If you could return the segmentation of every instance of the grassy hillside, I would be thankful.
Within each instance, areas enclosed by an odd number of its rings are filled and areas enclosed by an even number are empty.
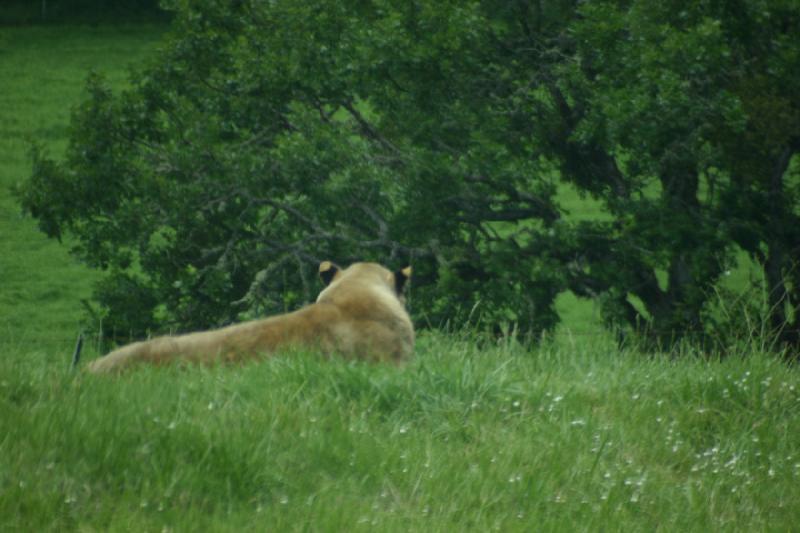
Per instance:
[[[530,353],[512,345],[477,348],[474,339],[424,335],[415,362],[404,368],[330,361],[296,353],[242,368],[137,371],[120,379],[73,376],[34,357],[7,351],[0,362],[0,528],[12,531],[56,530],[161,531],[317,530],[324,531],[656,531],[789,531],[800,522],[800,383],[797,372],[758,354],[711,363],[690,356],[678,363],[591,345],[553,346]]]
[[[52,343],[61,353],[68,351],[76,336],[81,310],[80,300],[89,296],[93,275],[70,258],[65,247],[47,239],[36,228],[35,221],[22,216],[9,191],[10,185],[30,175],[29,147],[32,140],[43,144],[55,156],[65,149],[71,108],[79,101],[88,72],[93,69],[105,74],[117,86],[123,85],[127,77],[126,65],[140,60],[155,49],[164,28],[158,26],[100,27],[55,27],[0,28],[0,177],[0,275],[3,279],[0,300],[0,346],[9,345],[24,349],[41,349],[43,342]]]
[[[80,300],[88,296],[93,275],[36,230],[34,221],[21,217],[6,188],[28,174],[27,139],[36,139],[58,155],[65,147],[70,106],[78,100],[88,68],[105,72],[118,87],[125,83],[125,65],[155,50],[162,27],[0,28],[0,215],[0,531],[192,531],[196,530],[561,531],[639,531],[792,530],[800,521],[800,379],[797,372],[747,346],[717,363],[688,355],[678,361],[618,350],[601,336],[568,335],[530,352],[513,344],[485,345],[466,335],[422,335],[414,362],[403,368],[325,361],[308,354],[292,354],[242,368],[143,370],[115,380],[72,374],[65,368],[80,318]],[[561,300],[578,317],[592,318],[591,306],[580,308]]]

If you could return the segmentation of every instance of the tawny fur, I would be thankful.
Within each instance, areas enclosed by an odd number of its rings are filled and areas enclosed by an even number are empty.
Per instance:
[[[292,348],[305,348],[342,356],[379,361],[400,362],[412,356],[415,331],[399,294],[411,269],[406,269],[396,274],[375,263],[356,263],[342,271],[327,261],[320,266],[321,276],[330,283],[319,295],[316,302],[291,313],[230,326],[221,329],[176,336],[166,336],[127,345],[91,362],[87,370],[96,373],[118,373],[138,363],[163,364],[178,362],[206,364],[245,361]]]

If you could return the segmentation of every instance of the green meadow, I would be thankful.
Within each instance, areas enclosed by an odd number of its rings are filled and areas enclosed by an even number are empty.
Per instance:
[[[710,357],[689,347],[669,357],[618,348],[595,326],[593,306],[562,298],[566,326],[555,339],[530,349],[511,341],[489,342],[459,328],[449,333],[422,332],[413,362],[401,368],[322,359],[313,354],[291,353],[245,367],[145,369],[112,380],[71,372],[68,367],[85,300],[97,275],[76,263],[67,252],[70,243],[49,242],[20,211],[8,189],[30,172],[28,149],[33,140],[58,156],[67,144],[70,110],[80,99],[88,70],[99,70],[119,89],[127,83],[127,66],[157,52],[164,26],[98,26],[0,27],[0,429],[0,531],[698,531],[793,531],[800,522],[800,382],[796,369],[767,354],[755,339]],[[90,338],[83,357],[97,356]]]
[[[75,340],[82,310],[81,300],[89,297],[94,276],[68,256],[68,246],[47,239],[38,231],[34,220],[22,217],[21,210],[10,193],[10,186],[30,175],[31,167],[29,153],[32,141],[41,144],[51,155],[60,155],[66,147],[71,110],[80,100],[88,73],[93,70],[103,73],[120,88],[128,79],[128,65],[140,61],[155,50],[164,28],[156,26],[82,26],[70,27],[46,26],[19,28],[0,28],[0,192],[0,272],[3,289],[0,293],[0,346],[7,344],[25,349],[40,349],[46,343],[57,343],[58,348],[66,351]]]

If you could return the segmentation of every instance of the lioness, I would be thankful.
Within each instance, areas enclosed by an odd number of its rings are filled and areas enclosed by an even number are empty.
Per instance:
[[[319,295],[316,302],[290,313],[230,326],[221,329],[175,336],[165,336],[126,345],[88,364],[89,372],[100,373],[120,372],[137,363],[163,364],[173,362],[186,362],[208,364],[251,359],[291,347],[317,349],[327,354],[336,353],[345,356],[372,360],[398,362],[411,357],[414,344],[414,330],[402,299],[402,291],[411,274],[410,266],[393,273],[377,263],[356,263],[343,270],[328,261],[323,261],[318,270],[325,287]]]

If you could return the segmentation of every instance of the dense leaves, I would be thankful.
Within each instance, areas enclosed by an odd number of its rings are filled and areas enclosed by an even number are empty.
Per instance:
[[[740,248],[763,266],[771,325],[789,344],[800,345],[800,234],[800,180],[795,155],[800,148],[800,7],[790,1],[722,2],[527,2],[458,1],[238,2],[177,2],[173,35],[158,58],[132,78],[133,89],[113,96],[97,76],[89,80],[90,97],[75,113],[70,147],[64,162],[53,162],[37,151],[33,176],[20,191],[23,203],[50,236],[75,235],[79,257],[112,273],[97,295],[115,330],[140,336],[146,329],[205,327],[298,305],[314,296],[313,264],[321,259],[375,259],[395,265],[413,262],[416,275],[411,304],[418,321],[433,325],[479,320],[492,327],[536,334],[558,323],[553,300],[564,290],[599,300],[609,325],[638,331],[659,344],[688,335],[705,335],[718,321],[708,301]],[[599,203],[606,212],[597,218],[569,212],[561,206],[567,188]]]

